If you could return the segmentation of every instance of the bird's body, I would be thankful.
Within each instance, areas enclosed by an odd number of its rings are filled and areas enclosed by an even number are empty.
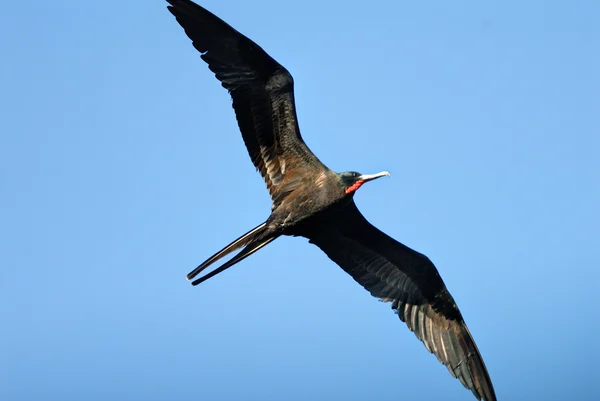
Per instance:
[[[389,174],[385,172],[369,175],[352,172],[336,173],[329,169],[311,152],[300,135],[294,100],[294,84],[290,73],[256,44],[207,10],[188,0],[169,0],[169,8],[215,76],[230,93],[239,127],[252,162],[263,177],[272,201],[271,215],[264,222],[232,242],[188,274],[190,280],[216,261],[237,250],[242,250],[223,265],[193,282],[195,286],[251,255],[282,235],[302,236],[317,246],[375,297],[392,304],[392,308],[423,343],[477,398],[486,401],[496,401],[492,384],[484,363],[457,306],[432,262],[425,256],[409,248],[380,231],[366,220],[355,205],[353,197],[357,189],[364,183]]]

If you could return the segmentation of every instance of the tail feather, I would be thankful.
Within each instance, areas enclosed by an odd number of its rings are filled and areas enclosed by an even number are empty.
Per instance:
[[[194,285],[198,284],[203,281],[215,275],[250,255],[277,238],[280,234],[268,230],[267,222],[265,222],[241,236],[205,261],[187,275],[187,279],[191,280],[210,265],[227,255],[245,246],[243,251],[241,252],[220,268],[201,278],[193,282]]]
[[[239,253],[230,260],[218,268],[211,272],[192,282],[192,285],[197,285],[210,278],[218,274],[237,263],[248,257],[268,244],[277,238],[277,236],[272,237],[268,237],[259,241],[254,242],[247,246]]]

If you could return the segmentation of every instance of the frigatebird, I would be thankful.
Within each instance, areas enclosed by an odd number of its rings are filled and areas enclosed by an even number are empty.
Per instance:
[[[354,172],[336,173],[328,168],[309,150],[300,133],[294,99],[294,82],[289,72],[255,43],[209,11],[189,0],[167,0],[169,9],[224,88],[229,91],[240,131],[253,164],[263,177],[272,201],[271,213],[267,220],[240,237],[209,258],[186,276],[196,285],[218,274],[251,255],[282,235],[306,237],[375,297],[388,302],[401,319],[449,371],[455,377],[480,400],[491,401],[497,400],[492,383],[482,358],[457,306],[434,265],[429,258],[393,239],[369,223],[357,208],[353,199],[355,192],[366,182],[389,175],[386,171],[371,175]],[[221,258],[240,249],[239,253],[215,270],[195,280],[196,276]]]

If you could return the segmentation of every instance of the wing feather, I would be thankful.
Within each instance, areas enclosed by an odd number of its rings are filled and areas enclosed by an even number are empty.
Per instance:
[[[492,383],[482,358],[457,306],[432,262],[425,256],[396,241],[370,224],[351,201],[346,207],[323,217],[323,222],[301,234],[323,250],[327,255],[375,297],[392,303],[392,307],[399,317],[425,346],[442,363],[447,367],[451,375],[456,378],[480,400],[495,401],[496,399]]]
[[[239,127],[252,162],[263,178],[271,197],[274,208],[292,191],[300,185],[302,177],[311,169],[321,171],[327,169],[308,148],[301,137],[297,120],[294,96],[294,82],[290,73],[255,43],[210,12],[189,0],[166,0],[171,4],[168,8],[182,27],[210,69],[225,88],[229,91]]]

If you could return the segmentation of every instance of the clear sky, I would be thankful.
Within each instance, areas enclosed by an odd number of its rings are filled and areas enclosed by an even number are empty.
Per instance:
[[[385,305],[373,298],[321,252],[302,238],[282,238],[232,269],[196,288],[189,285],[184,275],[227,243],[264,220],[271,210],[268,195],[243,146],[227,94],[201,60],[162,0],[79,2],[55,1],[4,2],[0,16],[0,254],[3,262],[0,271],[0,400],[373,400],[449,401],[473,399]],[[357,205],[375,226],[432,258],[461,309],[489,369],[499,400],[597,400],[600,267],[600,3],[593,1],[426,2],[382,0],[359,3],[344,1],[206,0],[201,3],[261,45],[294,75],[301,131],[310,148],[334,171],[391,172],[392,176],[364,186],[356,196]]]

